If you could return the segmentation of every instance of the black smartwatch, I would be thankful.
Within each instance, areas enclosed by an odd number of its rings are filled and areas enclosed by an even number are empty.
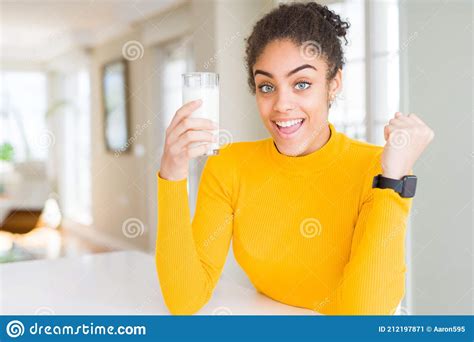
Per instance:
[[[399,194],[402,198],[412,198],[415,194],[417,181],[417,177],[413,175],[409,175],[405,176],[401,179],[393,179],[384,177],[380,174],[375,176],[373,180],[372,188],[379,188],[384,189],[388,188],[392,189]]]

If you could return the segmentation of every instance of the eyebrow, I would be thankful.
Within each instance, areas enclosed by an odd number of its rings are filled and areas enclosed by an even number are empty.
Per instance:
[[[317,71],[317,70],[314,66],[307,64],[305,64],[298,67],[287,73],[286,77],[288,77],[295,73],[299,71],[307,68],[311,68]],[[254,77],[258,74],[260,74],[273,78],[273,75],[270,73],[269,72],[258,69],[254,72]]]

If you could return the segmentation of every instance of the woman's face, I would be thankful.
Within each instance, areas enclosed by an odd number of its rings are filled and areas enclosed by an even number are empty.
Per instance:
[[[331,82],[326,81],[327,66],[326,61],[318,56],[310,57],[290,40],[275,40],[266,46],[253,67],[253,71],[256,87],[256,99],[261,119],[273,138],[280,153],[291,156],[304,155],[312,152],[324,144],[329,136],[329,130],[327,122],[329,100],[331,95],[337,93],[341,86],[341,70]],[[276,121],[281,125],[297,124],[286,128],[280,128]],[[326,136],[325,141],[321,142]]]

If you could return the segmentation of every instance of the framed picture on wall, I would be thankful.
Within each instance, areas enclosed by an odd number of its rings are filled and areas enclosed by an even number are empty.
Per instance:
[[[128,81],[128,65],[126,60],[121,59],[107,63],[102,67],[102,99],[104,114],[104,128],[105,144],[108,151],[116,153],[127,152],[129,149],[129,127],[130,119],[128,93],[129,86]]]

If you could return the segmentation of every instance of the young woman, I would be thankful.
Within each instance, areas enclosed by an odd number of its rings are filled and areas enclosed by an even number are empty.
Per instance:
[[[341,44],[349,25],[327,8],[314,3],[294,3],[280,6],[259,20],[247,40],[246,55],[250,89],[255,94],[260,116],[272,138],[251,142],[235,142],[222,148],[219,155],[208,157],[201,178],[195,215],[191,224],[187,193],[188,160],[204,153],[208,146],[189,148],[189,142],[212,142],[212,123],[206,120],[188,118],[199,105],[199,101],[187,103],[178,110],[166,132],[166,142],[158,176],[158,234],[156,248],[156,265],[163,296],[172,314],[192,314],[199,310],[210,298],[223,268],[231,239],[236,259],[258,291],[280,302],[317,311],[324,314],[393,314],[404,295],[406,223],[417,179],[410,173],[414,164],[435,134],[416,115],[396,113],[384,128],[386,143],[384,147],[354,140],[337,131],[328,120],[329,109],[335,96],[342,88],[343,54]]]

